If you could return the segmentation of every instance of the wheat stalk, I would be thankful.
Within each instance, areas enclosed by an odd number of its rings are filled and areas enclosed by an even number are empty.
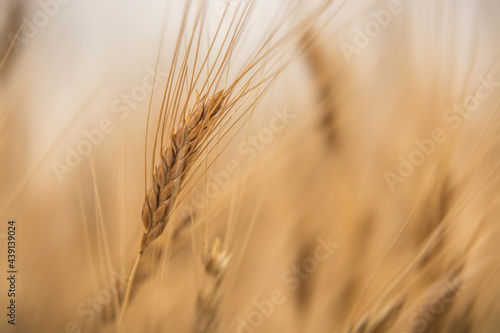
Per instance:
[[[217,122],[218,116],[222,115],[223,103],[225,96],[223,90],[211,96],[202,98],[198,97],[196,103],[190,112],[186,112],[185,119],[180,121],[175,132],[170,138],[166,148],[161,151],[161,157],[155,168],[153,175],[153,181],[145,198],[142,211],[142,219],[144,230],[139,252],[131,271],[118,321],[118,328],[121,324],[129,301],[136,272],[145,249],[149,245],[163,233],[168,222],[183,181],[191,166],[193,165],[200,147]]]

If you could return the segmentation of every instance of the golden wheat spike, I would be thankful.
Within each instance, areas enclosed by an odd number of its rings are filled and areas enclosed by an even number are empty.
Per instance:
[[[179,124],[175,133],[171,136],[170,141],[166,148],[162,151],[160,160],[155,169],[153,176],[153,183],[150,187],[148,194],[144,201],[142,213],[142,220],[144,228],[144,234],[141,246],[141,251],[162,234],[168,222],[168,218],[174,206],[178,194],[189,169],[194,163],[197,150],[203,142],[211,128],[215,124],[224,100],[224,92],[221,91],[207,98],[200,99],[186,116]]]

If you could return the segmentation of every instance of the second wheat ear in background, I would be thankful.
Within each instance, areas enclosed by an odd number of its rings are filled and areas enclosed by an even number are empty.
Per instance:
[[[144,250],[149,245],[163,233],[168,222],[177,197],[182,188],[183,182],[190,168],[196,159],[199,150],[207,136],[215,126],[223,108],[223,102],[226,97],[223,90],[208,97],[198,98],[194,106],[177,125],[177,130],[171,135],[165,148],[161,152],[160,159],[153,172],[152,183],[145,198],[142,211],[142,219],[144,230],[139,252],[134,265],[131,271],[124,299],[122,304],[118,326],[122,323],[131,292],[136,271]]]

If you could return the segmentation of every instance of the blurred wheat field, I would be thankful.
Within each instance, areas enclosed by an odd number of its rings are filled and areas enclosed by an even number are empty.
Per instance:
[[[7,0],[0,4],[0,108],[0,256],[1,332],[77,333],[82,332],[186,332],[203,333],[304,332],[399,333],[444,332],[500,332],[500,313],[498,144],[500,82],[499,3],[493,0],[443,0],[439,1],[259,0],[119,1]],[[15,242],[15,283],[10,282],[9,255]],[[8,221],[16,221],[15,238],[9,238]]]

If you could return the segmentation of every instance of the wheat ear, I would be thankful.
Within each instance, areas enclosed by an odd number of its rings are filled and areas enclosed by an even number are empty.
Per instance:
[[[221,243],[219,238],[217,238],[214,243],[211,249],[207,250],[202,256],[204,269],[208,279],[207,284],[204,289],[199,292],[196,305],[196,317],[193,329],[193,333],[216,333],[220,332],[219,317],[218,313],[220,300],[219,293],[221,283],[228,264],[230,259],[229,255],[221,249]]]
[[[217,122],[225,96],[223,90],[209,97],[199,98],[191,111],[186,113],[185,119],[180,121],[175,132],[170,138],[165,149],[161,151],[161,157],[154,170],[152,183],[144,200],[142,212],[142,219],[144,230],[139,252],[130,273],[117,327],[121,326],[130,296],[136,272],[144,250],[150,244],[162,234],[168,222],[183,181],[193,163],[196,158],[196,153],[202,145],[206,137]]]

